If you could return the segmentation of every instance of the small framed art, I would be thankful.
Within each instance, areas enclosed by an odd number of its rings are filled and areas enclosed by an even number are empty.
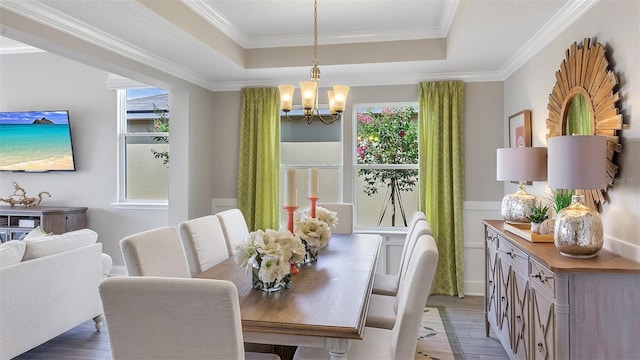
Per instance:
[[[509,117],[509,147],[530,147],[532,142],[531,125],[531,110],[524,110]]]

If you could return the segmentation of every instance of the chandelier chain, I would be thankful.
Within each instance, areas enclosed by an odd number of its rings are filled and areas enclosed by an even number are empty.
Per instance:
[[[318,54],[317,45],[318,39],[317,41],[318,36],[317,23],[317,9],[318,7],[317,0],[315,0],[314,3],[314,66],[318,66]]]

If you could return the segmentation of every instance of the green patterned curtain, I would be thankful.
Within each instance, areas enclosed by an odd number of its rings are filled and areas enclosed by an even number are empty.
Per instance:
[[[277,229],[279,225],[278,216],[279,195],[280,139],[279,97],[277,88],[248,88],[242,90],[242,102],[240,136],[237,203],[245,217],[250,231],[271,228]]]
[[[442,82],[424,82],[420,84],[419,95],[419,161],[420,183],[419,208],[426,214],[439,250],[439,260],[432,289],[433,293],[464,296],[463,225],[463,136],[462,130],[463,116],[463,81],[444,81]]]

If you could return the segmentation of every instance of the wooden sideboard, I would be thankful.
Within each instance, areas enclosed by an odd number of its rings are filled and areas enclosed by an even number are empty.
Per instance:
[[[501,220],[483,220],[485,235],[485,305],[486,336],[491,327],[512,359],[634,359],[640,357],[640,264],[605,250],[600,251],[593,259],[575,259],[562,256],[552,243],[532,243],[512,233],[505,231]]]
[[[27,207],[9,206],[0,206],[0,241],[3,242],[10,240],[20,240],[34,228],[39,226],[45,231],[50,233],[59,234],[83,228],[86,226],[86,207],[66,207],[44,206]]]

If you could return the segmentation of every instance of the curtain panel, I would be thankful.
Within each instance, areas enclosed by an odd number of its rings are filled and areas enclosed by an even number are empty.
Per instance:
[[[441,294],[464,296],[463,221],[463,88],[463,81],[442,81],[438,82],[424,82],[419,85],[419,161],[420,183],[419,210],[424,211],[432,229],[439,250],[439,259],[432,291]]]
[[[246,88],[242,90],[242,99],[238,177],[237,204],[245,217],[250,231],[271,228],[277,229],[279,225],[279,212],[278,207],[279,201],[280,135],[279,97],[277,88]]]

